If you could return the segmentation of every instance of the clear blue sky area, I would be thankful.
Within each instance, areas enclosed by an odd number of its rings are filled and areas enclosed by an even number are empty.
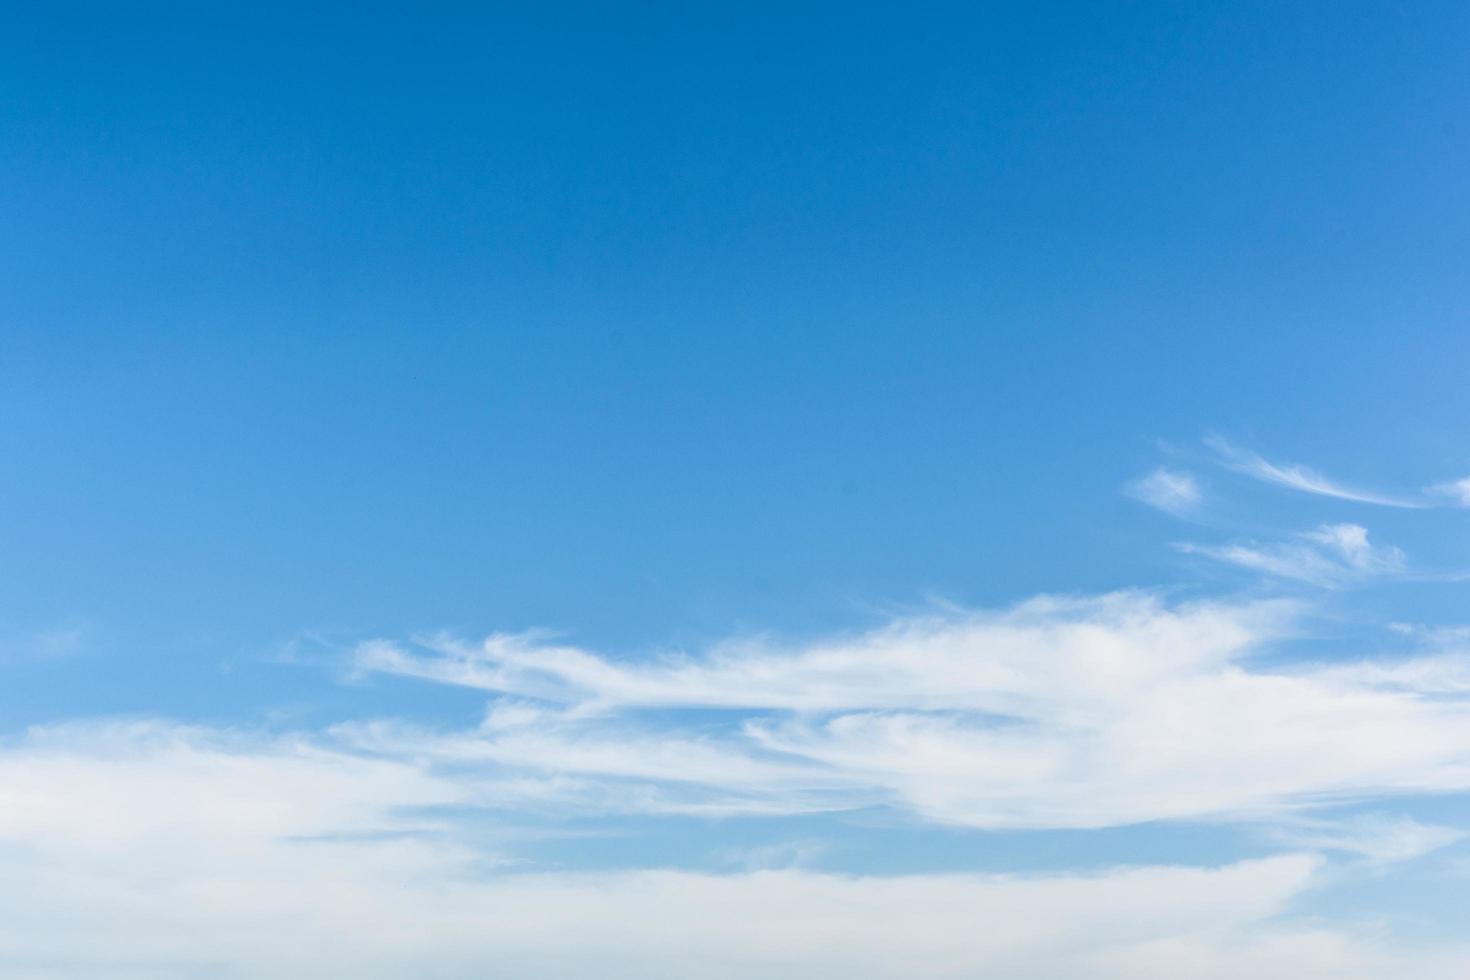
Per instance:
[[[0,45],[0,316],[0,589],[12,630],[84,621],[107,658],[161,658],[162,681],[310,630],[362,634],[553,627],[600,645],[677,644],[738,629],[827,628],[884,605],[935,596],[994,605],[1033,593],[1162,584],[1174,577],[1152,521],[1115,492],[1167,440],[1193,442],[1210,430],[1352,473],[1470,469],[1464,270],[1470,229],[1467,20],[1461,6],[1230,4],[1089,5],[464,7],[42,6],[14,9]],[[148,692],[121,691],[123,707],[151,708]]]

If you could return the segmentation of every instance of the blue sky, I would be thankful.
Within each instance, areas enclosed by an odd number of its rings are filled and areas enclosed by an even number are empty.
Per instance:
[[[0,848],[2,967],[19,976],[485,976],[691,975],[690,948],[711,975],[1012,976],[1463,976],[1470,958],[1453,933],[1470,871],[1470,614],[1467,292],[1470,16],[1459,5],[1137,4],[1124,5],[331,7],[74,6],[15,10],[0,40]],[[47,914],[117,924],[83,956]],[[1027,946],[1003,912],[1035,901],[1052,929]],[[397,935],[356,964],[330,959],[342,936]],[[585,962],[554,940],[591,922]],[[926,921],[978,936],[968,945],[926,933]],[[476,931],[512,908],[513,937]],[[193,915],[188,949],[160,939]]]

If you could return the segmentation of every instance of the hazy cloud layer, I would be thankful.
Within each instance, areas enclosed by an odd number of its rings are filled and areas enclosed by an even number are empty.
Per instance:
[[[871,631],[793,645],[740,641],[689,654],[622,660],[534,637],[496,635],[483,644],[363,645],[357,667],[484,689],[491,704],[478,727],[434,730],[395,719],[345,721],[325,731],[272,736],[151,721],[51,725],[0,746],[0,973],[27,978],[259,977],[640,977],[971,976],[1445,978],[1463,976],[1470,961],[1464,949],[1397,946],[1379,930],[1304,925],[1292,917],[1293,903],[1338,875],[1416,858],[1460,839],[1462,832],[1386,812],[1344,820],[1313,815],[1325,803],[1470,789],[1470,663],[1455,635],[1439,633],[1424,656],[1279,663],[1264,655],[1299,629],[1302,606],[1279,600],[1177,602],[1138,591],[1088,598],[1039,598],[1004,611],[907,617]],[[1247,819],[1283,852],[1209,867],[1123,867],[1089,873],[851,876],[788,867],[720,875],[686,870],[532,871],[517,863],[515,828],[543,815],[774,815],[875,807],[968,828],[1095,828],[1139,821]],[[1332,546],[1351,554],[1356,536],[1338,533]]]
[[[409,764],[367,761],[305,744],[154,724],[51,729],[0,752],[0,793],[0,971],[17,978],[267,977],[278,980],[338,977],[384,978],[538,976],[570,980],[672,976],[711,978],[845,976],[866,980],[919,976],[1262,977],[1452,977],[1470,961],[1460,949],[1407,952],[1371,935],[1297,925],[1281,914],[1318,880],[1319,859],[1301,852],[1207,868],[1127,867],[1089,874],[848,876],[789,870],[721,875],[661,870],[590,873],[523,873],[495,866],[494,855],[464,846],[449,830],[403,809],[458,799],[457,789]]]

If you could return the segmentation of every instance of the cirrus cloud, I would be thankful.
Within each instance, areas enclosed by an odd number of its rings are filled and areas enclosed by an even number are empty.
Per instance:
[[[1334,802],[1470,789],[1470,701],[1439,682],[1467,672],[1464,654],[1437,652],[1432,657],[1266,666],[1259,655],[1290,636],[1301,608],[1278,600],[1168,604],[1153,594],[1125,593],[1087,599],[1040,598],[1001,613],[914,617],[865,633],[783,649],[752,643],[722,645],[702,654],[626,663],[565,645],[541,647],[534,640],[498,635],[480,646],[442,641],[415,651],[379,641],[358,651],[362,668],[472,687],[515,699],[476,731],[434,732],[399,725],[343,727],[338,735],[367,751],[514,772],[549,800],[559,787],[569,808],[590,799],[600,808],[679,812],[786,812],[885,806],[941,823],[992,828],[1102,827],[1162,819],[1251,818]]]

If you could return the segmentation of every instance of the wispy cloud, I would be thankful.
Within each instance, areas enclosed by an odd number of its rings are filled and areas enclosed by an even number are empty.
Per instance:
[[[1470,476],[1461,479],[1434,484],[1426,489],[1426,493],[1459,507],[1470,507]]]
[[[1198,480],[1193,474],[1161,467],[1147,475],[1126,485],[1125,492],[1135,499],[1157,509],[1176,516],[1185,516],[1196,510],[1202,502],[1203,496]]]
[[[1376,577],[1402,573],[1407,566],[1403,551],[1393,546],[1377,546],[1369,542],[1367,530],[1360,525],[1345,523],[1323,525],[1315,530],[1301,533],[1287,541],[1264,543],[1257,542],[1210,545],[1182,543],[1175,546],[1182,552],[1201,555],[1275,577],[1304,582],[1326,588],[1337,588]]]
[[[82,649],[86,636],[86,628],[76,622],[35,629],[11,630],[0,634],[0,662],[27,660],[53,660],[72,656]]]
[[[676,706],[817,711],[910,709],[1009,712],[1035,700],[1103,680],[1110,670],[1114,684],[1129,684],[1148,671],[1203,662],[1222,662],[1261,635],[1275,632],[1298,608],[1285,600],[1238,605],[1203,603],[1166,607],[1151,593],[1128,592],[1088,598],[1041,596],[1000,612],[955,612],[898,619],[878,629],[785,648],[757,642],[727,641],[695,656],[682,654],[617,661],[577,647],[544,643],[538,634],[494,634],[479,645],[441,639],[413,649],[382,640],[362,644],[355,660],[362,669],[415,677],[577,706],[583,712],[624,707]]]
[[[1416,859],[1465,839],[1466,832],[1453,828],[1422,823],[1409,817],[1372,813],[1336,821],[1303,819],[1276,829],[1273,835],[1278,841],[1290,847],[1314,851],[1335,851],[1355,855],[1377,864],[1385,864]]]
[[[1037,599],[1005,612],[904,620],[878,631],[787,649],[729,644],[706,653],[631,664],[566,646],[545,648],[499,635],[480,648],[458,645],[412,651],[379,642],[362,651],[363,666],[545,701],[538,712],[516,707],[514,724],[496,715],[478,731],[446,734],[399,729],[343,729],[343,736],[376,753],[512,772],[545,803],[654,812],[807,812],[813,809],[884,805],[947,824],[999,828],[1098,827],[1164,819],[1252,818],[1332,801],[1377,799],[1405,792],[1470,791],[1470,701],[1446,681],[1470,676],[1470,660],[1455,654],[1273,671],[1250,667],[1254,652],[1293,630],[1290,605],[1276,602],[1168,604],[1136,592],[1090,599]],[[1323,531],[1344,556],[1358,554],[1355,535]]]
[[[0,749],[0,836],[86,847],[114,847],[131,843],[180,841],[196,833],[228,833],[242,842],[260,838],[404,832],[424,824],[404,815],[403,809],[463,804],[469,799],[465,787],[431,774],[409,761],[384,759],[333,750],[317,739],[298,737],[267,738],[152,721],[38,726],[19,744]]]
[[[1432,506],[1429,501],[1419,498],[1387,494],[1346,486],[1302,465],[1273,463],[1256,453],[1239,447],[1216,435],[1205,439],[1207,446],[1214,451],[1220,463],[1230,469],[1264,482],[1315,495],[1368,504],[1401,508],[1417,509]]]

